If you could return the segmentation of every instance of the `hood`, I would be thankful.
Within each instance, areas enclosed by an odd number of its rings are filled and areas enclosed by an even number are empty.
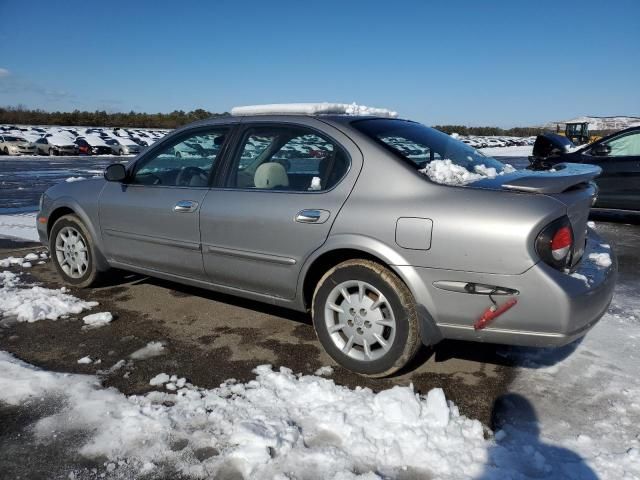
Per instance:
[[[602,171],[600,167],[593,165],[569,163],[556,164],[553,169],[541,171],[521,170],[474,182],[472,186],[477,188],[546,194],[553,194],[562,193],[576,186],[587,183],[599,176]]]

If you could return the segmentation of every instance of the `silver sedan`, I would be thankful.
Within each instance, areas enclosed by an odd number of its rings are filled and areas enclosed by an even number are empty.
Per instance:
[[[434,129],[374,109],[374,115],[353,115],[328,103],[315,107],[296,105],[238,109],[232,117],[198,122],[173,132],[129,163],[108,166],[104,178],[56,185],[44,193],[37,222],[41,241],[49,247],[58,272],[66,283],[83,288],[95,283],[104,271],[114,267],[309,312],[320,341],[334,361],[362,375],[381,376],[395,373],[413,357],[421,344],[432,345],[445,338],[545,347],[564,344],[584,335],[602,317],[612,298],[618,264],[611,249],[586,223],[596,191],[592,181],[599,173],[598,167],[570,164],[558,165],[553,172],[517,171]]]

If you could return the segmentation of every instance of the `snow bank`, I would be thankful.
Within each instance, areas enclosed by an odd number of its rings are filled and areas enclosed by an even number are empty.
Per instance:
[[[0,275],[1,286],[0,291],[0,318],[11,318],[21,322],[34,322],[46,319],[54,320],[74,314],[80,313],[97,305],[97,302],[86,302],[66,293],[66,288],[52,289],[36,286],[30,286],[23,283],[16,274],[9,271],[2,271]]]
[[[26,214],[20,214],[0,215],[0,237],[7,237],[33,241],[39,241],[39,239],[36,227],[36,213],[30,213]]]
[[[34,397],[62,397],[65,403],[62,410],[37,422],[33,428],[37,436],[50,439],[52,432],[79,431],[88,434],[78,453],[91,458],[106,457],[111,463],[126,459],[127,478],[168,465],[187,477],[227,478],[239,474],[245,478],[273,478],[285,471],[289,478],[354,478],[353,472],[371,472],[367,478],[396,477],[409,468],[420,477],[461,478],[480,475],[487,457],[487,443],[480,422],[460,416],[456,407],[446,401],[442,390],[434,389],[425,396],[417,395],[411,387],[395,387],[376,394],[365,387],[352,390],[320,377],[295,375],[285,367],[276,372],[266,365],[255,369],[256,379],[244,384],[229,381],[212,390],[199,389],[187,383],[174,394],[155,392],[142,396],[126,397],[114,389],[101,389],[95,377],[40,371],[0,351],[0,400],[16,406]],[[209,451],[208,458],[196,460],[195,452]],[[167,379],[165,374],[151,380],[160,385]]]
[[[443,160],[434,160],[428,163],[424,169],[419,171],[426,175],[433,181],[440,184],[451,185],[464,185],[487,178],[493,178],[504,173],[509,173],[515,170],[512,166],[506,164],[503,172],[498,173],[495,168],[486,166],[482,164],[474,166],[474,172],[469,171],[464,167],[454,163],[448,158]]]

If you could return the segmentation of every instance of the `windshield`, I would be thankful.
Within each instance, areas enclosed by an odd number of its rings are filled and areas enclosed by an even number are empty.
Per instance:
[[[446,134],[418,123],[404,120],[392,119],[368,119],[366,120],[359,120],[352,123],[355,128],[393,152],[412,165],[417,169],[424,170],[433,160],[448,161],[473,173],[480,169],[493,168],[498,174],[504,171],[505,165],[491,157],[486,156],[464,143]]]

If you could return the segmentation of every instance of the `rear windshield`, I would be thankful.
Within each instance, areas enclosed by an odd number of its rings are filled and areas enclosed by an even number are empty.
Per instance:
[[[498,175],[504,171],[505,165],[491,157],[486,156],[464,143],[446,134],[418,123],[404,120],[392,119],[368,119],[355,121],[351,124],[358,130],[371,138],[406,161],[417,169],[422,170],[435,160],[449,160],[454,164],[464,168],[473,173],[483,171],[487,168],[493,168]]]

